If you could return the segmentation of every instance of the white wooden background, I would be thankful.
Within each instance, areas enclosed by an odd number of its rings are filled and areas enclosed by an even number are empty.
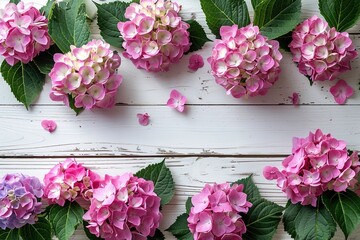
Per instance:
[[[129,60],[123,58],[120,73],[124,76],[124,81],[117,96],[117,105],[111,110],[99,110],[83,112],[77,117],[71,109],[49,99],[50,82],[48,78],[40,97],[28,111],[15,99],[6,83],[0,78],[0,176],[6,173],[17,172],[42,177],[52,166],[70,156],[74,156],[80,162],[102,174],[120,174],[126,171],[136,171],[151,163],[159,162],[165,157],[167,166],[171,169],[176,185],[176,193],[174,199],[163,210],[164,218],[161,225],[162,230],[170,226],[177,216],[185,210],[184,204],[187,197],[194,195],[207,183],[233,181],[253,174],[255,181],[264,197],[284,206],[286,199],[283,193],[276,187],[275,182],[266,181],[262,175],[262,168],[267,165],[280,166],[285,155],[291,152],[292,136],[306,136],[308,131],[320,128],[325,132],[330,132],[337,138],[346,140],[350,149],[360,150],[360,106],[359,89],[360,75],[359,58],[352,63],[353,70],[342,75],[357,92],[344,106],[336,105],[328,89],[336,82],[317,83],[310,87],[308,80],[299,73],[289,53],[284,53],[281,78],[266,96],[239,100],[226,95],[224,89],[216,84],[213,77],[209,73],[209,65],[205,61],[205,67],[194,73],[188,71],[187,67],[189,56],[185,57],[167,73],[149,73],[135,68]],[[208,36],[214,39],[206,25],[204,15],[201,10],[199,0],[177,0],[183,7],[182,13],[185,19],[195,18],[204,26]],[[179,113],[165,105],[171,89],[177,89],[189,99],[185,113]],[[318,14],[317,0],[303,0],[302,19]],[[40,124],[43,119],[54,119],[59,127],[54,134],[50,134],[42,129]],[[138,124],[136,114],[146,112],[151,116],[150,126],[144,127]],[[360,49],[360,28],[359,24],[350,30],[351,36],[358,50]],[[293,106],[289,97],[294,91],[300,94],[301,106]],[[274,239],[290,239],[281,224]],[[206,59],[210,55],[212,43],[208,43],[199,53]],[[100,38],[96,20],[92,25],[93,38]],[[87,239],[79,229],[72,239]],[[41,7],[47,0],[35,0],[36,6]],[[342,233],[338,230],[335,239],[344,239]],[[358,230],[350,239],[360,239]],[[247,0],[252,15],[251,0]],[[171,235],[167,234],[165,239],[174,239]],[[0,0],[0,7],[8,1]]]

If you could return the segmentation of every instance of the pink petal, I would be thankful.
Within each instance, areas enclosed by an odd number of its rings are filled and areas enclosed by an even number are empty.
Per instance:
[[[299,98],[299,94],[295,92],[294,92],[292,96],[288,96],[290,97],[288,98],[292,100],[292,104],[295,105],[299,105],[299,101],[300,103]]]
[[[354,92],[353,88],[348,85],[344,80],[339,80],[335,85],[330,88],[330,92],[334,97],[335,101],[339,104],[344,104],[348,98],[352,96]]]
[[[43,120],[41,123],[41,124],[44,129],[45,130],[49,131],[51,133],[55,131],[57,127],[57,125],[55,121],[51,120]]]
[[[149,117],[148,113],[144,113],[146,114],[137,114],[139,124],[143,126],[147,126],[149,124],[149,120],[150,116]]]

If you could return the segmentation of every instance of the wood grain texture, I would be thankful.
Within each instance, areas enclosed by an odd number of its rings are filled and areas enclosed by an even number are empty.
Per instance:
[[[199,191],[205,183],[234,181],[252,174],[255,182],[258,186],[263,197],[282,205],[287,201],[284,195],[276,186],[275,182],[265,180],[262,175],[262,168],[267,165],[280,166],[284,156],[290,153],[293,136],[305,137],[310,130],[322,128],[324,132],[331,132],[336,138],[346,140],[348,147],[354,150],[360,150],[360,99],[358,93],[343,106],[336,105],[328,89],[334,82],[317,83],[310,87],[308,80],[299,73],[288,52],[284,54],[280,79],[266,96],[239,100],[226,95],[224,89],[215,83],[208,64],[194,73],[188,71],[187,67],[189,55],[185,57],[167,73],[149,73],[135,68],[129,60],[123,58],[122,64],[119,70],[124,77],[124,82],[117,96],[117,106],[111,110],[97,110],[85,112],[76,117],[72,110],[57,102],[52,102],[48,97],[51,86],[48,78],[43,92],[29,111],[17,102],[6,83],[0,78],[0,177],[6,173],[20,172],[42,178],[51,167],[68,156],[76,156],[78,161],[101,174],[120,174],[127,171],[135,172],[151,163],[159,162],[166,156],[166,164],[170,167],[176,183],[176,193],[174,199],[163,210],[164,217],[160,229],[166,229],[184,209],[185,200]],[[182,14],[185,19],[196,19],[204,28],[210,38],[214,39],[207,26],[198,0],[177,0],[183,7]],[[179,113],[165,106],[170,92],[174,88],[186,95],[189,104],[185,113]],[[353,70],[342,75],[354,89],[358,90],[360,79],[360,57],[352,62]],[[317,0],[303,0],[302,19],[318,14]],[[42,129],[40,124],[43,119],[54,119],[59,127],[54,134],[50,134]],[[148,127],[139,126],[135,114],[149,112],[152,122]],[[349,31],[357,49],[360,50],[360,23]],[[291,237],[285,233],[281,224],[273,240],[287,240]],[[300,94],[300,106],[292,106],[289,97],[294,91]],[[207,43],[204,49],[197,52],[206,59],[211,53],[212,43]],[[93,38],[100,38],[99,31],[95,20],[91,26]],[[86,240],[80,228],[70,240]],[[348,239],[359,240],[360,228]],[[38,8],[45,4],[46,0],[35,0],[35,4]],[[342,233],[338,231],[334,240],[344,239]],[[246,0],[250,8],[250,14],[253,15],[250,0]],[[167,233],[166,239],[175,239]],[[110,2],[97,0],[99,3]],[[8,1],[0,0],[1,4]]]
[[[281,205],[285,205],[286,199],[281,191],[276,186],[274,181],[270,182],[264,179],[262,175],[262,170],[263,166],[268,165],[280,167],[282,158],[257,157],[257,158],[242,157],[218,158],[189,157],[187,158],[166,158],[166,164],[171,170],[176,186],[176,193],[173,199],[169,204],[165,206],[162,212],[165,217],[161,224],[162,231],[168,227],[173,223],[177,216],[184,212],[185,208],[184,204],[187,198],[197,193],[206,183],[223,182],[233,182],[239,179],[253,175],[253,179],[259,188],[262,196]],[[77,160],[86,166],[102,175],[108,174],[113,175],[118,175],[128,171],[135,172],[144,167],[153,163],[159,162],[164,158],[118,158],[78,158]],[[22,169],[22,173],[35,176],[42,177],[52,166],[65,159],[59,158],[48,158],[6,159],[0,158],[1,174],[10,173],[18,170],[19,165]],[[291,239],[289,235],[284,233],[282,223],[273,239],[277,240],[279,239],[286,240]],[[71,239],[74,240],[86,240],[80,228]],[[344,239],[342,232],[338,230],[334,240],[339,240]],[[350,236],[349,240],[356,240],[360,230]],[[166,239],[175,239],[170,234],[166,234]]]

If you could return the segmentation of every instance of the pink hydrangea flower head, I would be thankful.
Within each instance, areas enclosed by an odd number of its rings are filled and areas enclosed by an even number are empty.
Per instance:
[[[89,223],[88,228],[90,232],[98,237],[106,239],[137,239],[146,240],[148,236],[153,236],[159,225],[162,215],[160,212],[160,199],[154,191],[154,185],[152,181],[148,181],[144,179],[136,177],[129,173],[123,175],[113,177],[106,175],[104,180],[99,182],[97,187],[94,189],[93,196],[89,210],[85,214],[83,219]]]
[[[0,184],[0,228],[4,230],[4,229],[9,228],[9,229],[20,228],[27,224],[34,224],[37,220],[37,215],[41,213],[41,208],[42,204],[40,200],[43,195],[43,186],[37,177],[33,177],[27,176],[20,174],[7,174],[1,179]]]
[[[204,66],[204,62],[202,56],[198,54],[193,54],[189,59],[189,63],[188,68],[192,71],[197,71],[198,69],[203,67]]]
[[[235,184],[231,186],[227,183],[222,184],[206,185],[201,192],[193,196],[191,200],[193,206],[192,207],[188,219],[188,226],[195,240],[208,239],[224,240],[233,239],[242,239],[241,237],[246,231],[246,227],[242,218],[241,214],[246,214],[252,205],[251,203],[247,201],[247,195],[243,191],[243,185]]]
[[[263,173],[265,178],[269,180],[277,179],[277,184],[287,196],[293,204],[300,203],[303,205],[309,205],[316,206],[318,197],[324,192],[328,190],[333,190],[337,192],[345,191],[349,187],[353,187],[357,182],[355,176],[360,170],[360,164],[357,151],[349,155],[344,141],[336,139],[329,134],[324,134],[318,129],[314,133],[310,132],[309,136],[305,138],[294,138],[292,154],[285,158],[282,163],[283,167],[281,171],[275,167],[265,167]]]
[[[90,170],[86,168],[81,164],[78,164],[75,159],[69,158],[63,162],[56,165],[45,175],[44,180],[45,187],[44,188],[44,199],[47,199],[51,204],[55,203],[64,206],[66,201],[77,201],[81,204],[83,201],[81,200],[89,201],[90,198],[92,198],[94,181],[95,182],[100,180],[100,176]]]
[[[170,64],[177,63],[190,48],[190,42],[188,28],[191,26],[182,20],[179,14],[181,6],[170,0],[140,0],[139,4],[132,2],[126,10],[125,16],[129,21],[118,23],[118,28],[120,32],[121,36],[124,40],[123,45],[125,51],[122,55],[132,61],[137,68],[144,69],[151,72],[168,71]]]
[[[50,98],[55,101],[62,101],[69,106],[69,97],[74,99],[75,107],[88,109],[97,108],[110,108],[114,106],[117,91],[122,81],[122,76],[116,72],[121,63],[121,58],[117,53],[110,50],[110,45],[100,40],[93,40],[79,48],[72,46],[71,51],[65,54],[55,54],[54,57],[55,64],[49,75],[52,81],[52,86]]]
[[[330,88],[330,92],[333,96],[335,100],[338,104],[345,104],[346,100],[354,94],[354,92],[353,88],[346,83],[347,82],[343,80],[339,80],[335,85]]]
[[[186,98],[186,97],[181,94],[181,93],[176,90],[172,90],[170,94],[170,97],[167,102],[167,106],[171,108],[173,108],[180,112],[183,112],[185,108],[185,104],[187,99]]]
[[[327,22],[316,16],[313,16],[297,26],[292,35],[292,41],[289,46],[293,56],[293,61],[298,64],[299,71],[303,74],[307,76],[313,81],[334,80],[341,73],[351,69],[350,61],[356,58],[357,53],[348,33],[344,32],[337,32],[335,28],[329,28]]]
[[[35,8],[32,4],[26,4],[20,1],[17,5],[13,3],[9,3],[4,6],[6,7],[0,10],[0,53],[10,65],[14,65],[18,62],[28,63],[41,52],[47,50],[51,44],[51,40],[48,33],[48,21],[45,16],[42,15],[39,10]]]
[[[236,98],[239,98],[245,95],[250,96],[265,95],[267,91],[278,79],[280,71],[280,62],[282,55],[279,50],[279,44],[277,41],[269,40],[259,32],[259,27],[251,25],[238,29],[238,25],[228,26],[222,26],[220,29],[221,40],[216,40],[213,50],[212,55],[208,60],[211,66],[211,71],[215,78],[217,83],[225,88],[229,94]]]
[[[55,131],[57,127],[57,125],[55,121],[51,120],[43,120],[41,123],[42,126],[44,130],[45,130],[51,133]]]

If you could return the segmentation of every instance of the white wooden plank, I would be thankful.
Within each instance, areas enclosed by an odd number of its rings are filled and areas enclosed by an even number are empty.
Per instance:
[[[173,89],[178,89],[188,98],[188,102],[192,104],[291,104],[289,97],[294,92],[300,93],[300,102],[303,104],[336,104],[328,89],[336,82],[315,83],[311,88],[308,79],[298,72],[296,65],[292,62],[290,53],[284,53],[284,58],[282,61],[282,72],[279,81],[272,87],[267,95],[246,99],[236,99],[227,95],[224,89],[215,83],[214,77],[210,73],[210,67],[206,60],[211,54],[212,43],[207,43],[204,49],[197,52],[204,57],[205,62],[205,66],[194,73],[188,71],[187,67],[189,56],[185,56],[180,63],[172,67],[170,71],[166,73],[149,73],[143,70],[136,69],[128,59],[123,58],[122,64],[119,71],[124,77],[124,81],[120,88],[117,98],[117,102],[131,105],[146,104],[154,105],[165,104],[169,96],[169,92]],[[354,89],[358,89],[360,80],[360,58],[358,57],[352,64],[353,70],[342,75],[341,77],[347,80]],[[0,79],[0,88],[2,93],[0,96],[0,104],[19,104],[11,92],[9,87],[1,76]],[[57,105],[62,104],[59,102],[52,102],[49,97],[51,86],[50,78],[47,82],[36,104],[52,104]],[[195,9],[199,8],[197,0],[192,6],[188,1],[182,1],[185,10]],[[360,35],[354,35],[352,38],[356,45],[358,50],[360,50]],[[356,104],[360,103],[360,98],[353,98],[348,101],[348,104]],[[304,7],[310,4],[305,2]]]
[[[187,106],[186,112],[182,114],[168,107],[154,106],[118,106],[111,110],[105,111],[100,110],[91,112],[85,112],[76,117],[72,110],[61,106],[37,106],[28,113],[22,106],[0,106],[0,155],[4,156],[35,155],[40,156],[85,155],[167,155],[186,154],[190,155],[249,154],[287,154],[291,151],[292,136],[305,136],[311,130],[321,128],[326,132],[331,132],[335,137],[348,141],[350,149],[360,149],[360,131],[359,118],[360,106],[300,106],[302,107],[257,105],[258,106]],[[50,134],[42,129],[40,124],[42,119],[53,119],[59,124],[56,133]],[[151,115],[151,124],[145,127],[138,124],[136,114],[147,112]]]
[[[281,191],[276,186],[274,181],[266,181],[262,175],[262,168],[267,165],[280,167],[282,159],[280,158],[211,158],[202,158],[191,157],[187,158],[166,158],[166,164],[171,170],[176,186],[176,192],[175,196],[169,205],[165,206],[163,211],[164,217],[161,226],[162,230],[166,229],[173,223],[177,216],[185,211],[184,204],[187,198],[199,192],[206,183],[212,183],[233,182],[241,178],[247,177],[253,173],[253,179],[259,188],[262,196],[281,205],[285,205],[286,199]],[[151,163],[160,162],[163,158],[138,158],[134,159],[122,158],[77,158],[78,162],[82,162],[86,166],[102,175],[107,174],[114,175],[118,175],[128,171],[135,172]],[[55,158],[44,158],[36,159],[32,158],[20,159],[15,158],[11,159],[0,159],[0,176],[9,173],[17,172],[20,165],[22,173],[35,176],[42,177],[50,168],[63,159]],[[290,239],[290,237],[284,232],[282,223],[273,239]],[[80,229],[72,239],[87,239]],[[338,231],[335,240],[343,239],[342,233]],[[357,236],[355,232],[349,239],[355,240]],[[168,234],[165,239],[175,239]],[[221,169],[221,174],[218,173]]]

